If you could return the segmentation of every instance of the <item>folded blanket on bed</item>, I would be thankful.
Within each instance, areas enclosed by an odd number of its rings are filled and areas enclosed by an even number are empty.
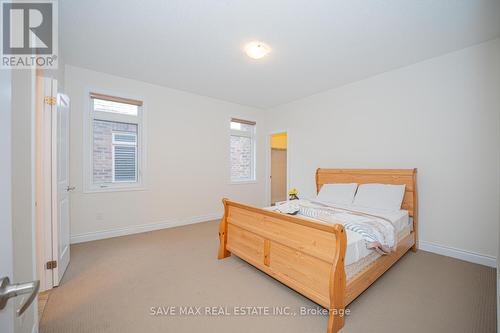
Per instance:
[[[396,228],[389,219],[383,217],[352,210],[332,206],[321,202],[300,199],[286,202],[276,207],[275,210],[283,212],[288,212],[297,208],[300,215],[315,219],[332,224],[342,224],[344,228],[360,234],[367,243],[367,247],[373,249],[382,254],[386,254],[394,250],[397,245]]]

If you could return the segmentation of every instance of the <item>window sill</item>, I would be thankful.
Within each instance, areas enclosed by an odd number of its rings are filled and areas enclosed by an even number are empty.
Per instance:
[[[256,180],[244,180],[242,181],[231,181],[230,180],[229,185],[235,185],[252,184],[256,184],[259,182]]]
[[[103,193],[112,192],[119,192],[140,191],[145,191],[146,189],[145,187],[141,186],[131,186],[129,187],[117,187],[97,188],[88,188],[82,191],[82,193],[87,194]]]

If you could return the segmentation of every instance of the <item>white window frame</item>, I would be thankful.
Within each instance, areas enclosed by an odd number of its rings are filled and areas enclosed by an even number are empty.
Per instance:
[[[117,92],[104,91],[99,89],[87,89],[85,93],[86,109],[84,113],[84,126],[83,130],[84,142],[83,156],[84,166],[83,170],[84,174],[84,193],[144,190],[145,177],[144,176],[146,155],[145,128],[145,103],[142,98],[135,96],[129,96],[125,94]],[[137,124],[137,171],[137,182],[119,182],[94,184],[93,179],[93,123],[94,119],[108,121]],[[91,93],[99,93],[105,95],[138,100],[143,101],[143,105],[138,107],[138,112],[137,116],[119,114],[117,113],[94,111],[94,107],[93,98],[91,98]],[[113,169],[114,167],[114,152],[113,155]]]
[[[234,122],[232,117],[229,122],[229,184],[250,184],[257,183],[256,162],[256,130],[257,124],[251,125],[253,126],[252,131],[247,131],[232,129],[231,126],[231,122]],[[236,180],[231,177],[232,164],[231,159],[231,136],[235,136],[246,137],[250,138],[252,143],[251,146],[251,156],[252,154],[251,163],[251,172],[252,176],[251,179]]]

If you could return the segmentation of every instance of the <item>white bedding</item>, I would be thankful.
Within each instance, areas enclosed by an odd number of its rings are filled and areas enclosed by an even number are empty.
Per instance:
[[[400,234],[404,229],[410,225],[410,220],[408,211],[404,210],[389,211],[351,205],[335,205],[336,207],[383,217],[391,221],[396,230],[396,234]],[[374,250],[366,248],[366,242],[360,234],[350,230],[346,230],[347,240],[347,245],[345,261],[346,266],[356,262],[374,252]],[[323,223],[320,219],[315,221]]]
[[[404,210],[389,211],[363,207],[352,205],[335,205],[335,207],[383,217],[391,221],[395,228],[396,233],[400,238],[406,236],[411,230],[411,223],[412,221],[409,217],[408,211]],[[363,258],[373,253],[374,249],[368,249],[366,245],[366,241],[361,234],[346,229],[347,245],[345,261],[345,265],[347,266],[358,261]],[[301,215],[300,217],[321,223],[325,223],[325,222],[304,216]]]
[[[347,245],[345,261],[346,266],[358,261],[374,252],[374,250],[366,248],[366,242],[361,235],[350,230],[347,230]],[[410,226],[410,219],[407,210],[401,210],[390,212],[364,208],[362,209],[356,208],[352,206],[348,207],[342,207],[352,210],[358,211],[383,217],[390,220],[395,227],[398,235],[403,231]],[[405,234],[402,236],[406,236],[406,232]]]

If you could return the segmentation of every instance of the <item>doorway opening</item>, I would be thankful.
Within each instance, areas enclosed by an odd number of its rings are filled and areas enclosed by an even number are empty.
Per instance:
[[[286,201],[287,197],[288,175],[288,134],[285,132],[273,133],[270,137],[270,178],[270,191],[271,205],[274,205],[279,202]]]

